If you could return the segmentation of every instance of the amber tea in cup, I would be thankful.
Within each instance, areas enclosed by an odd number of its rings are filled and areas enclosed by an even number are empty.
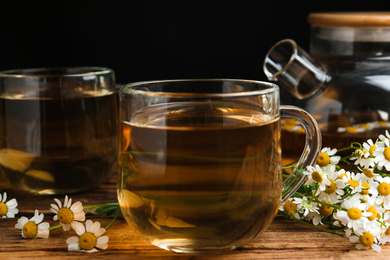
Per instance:
[[[120,122],[118,199],[123,214],[128,223],[153,244],[164,249],[185,253],[213,252],[234,249],[249,242],[266,229],[273,219],[282,200],[288,198],[300,185],[304,179],[299,173],[295,172],[284,183],[281,174],[280,117],[293,117],[298,119],[308,132],[305,150],[306,155],[299,164],[299,169],[315,162],[321,142],[321,138],[317,124],[311,116],[296,107],[279,107],[279,94],[277,85],[263,82],[243,80],[179,80],[142,82],[125,85],[120,89]]]
[[[40,194],[60,194],[84,191],[97,186],[109,174],[116,170],[117,162],[117,95],[115,91],[115,81],[114,72],[109,68],[86,67],[69,68],[11,70],[0,72],[0,170],[12,185],[20,189]]]

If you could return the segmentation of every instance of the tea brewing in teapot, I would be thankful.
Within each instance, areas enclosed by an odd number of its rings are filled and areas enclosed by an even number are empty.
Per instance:
[[[320,125],[323,137],[323,147],[340,148],[349,146],[351,142],[364,142],[371,138],[375,142],[376,138],[390,128],[390,16],[390,12],[355,12],[353,13],[311,13],[308,17],[311,29],[310,55],[303,50],[291,39],[282,40],[274,45],[267,54],[264,63],[264,71],[269,80],[277,81],[280,86],[289,90],[292,95],[288,93],[281,97],[281,103],[286,104],[290,103],[301,107],[313,115]],[[292,121],[284,121],[282,136],[283,149],[287,157],[297,157],[305,141],[303,130]]]

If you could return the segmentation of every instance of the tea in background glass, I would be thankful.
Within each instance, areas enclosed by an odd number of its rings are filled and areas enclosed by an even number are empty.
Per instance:
[[[77,67],[71,68],[36,69],[11,70],[0,72],[0,170],[13,186],[33,193],[44,194],[60,194],[84,191],[97,186],[105,177],[116,169],[117,151],[117,96],[115,90],[115,78],[114,73],[111,69],[94,67]]]
[[[321,139],[315,120],[301,110],[290,107],[279,108],[279,94],[277,85],[262,82],[239,80],[173,80],[135,83],[123,86],[120,91],[120,123],[118,200],[125,219],[154,245],[177,252],[189,253],[210,252],[229,250],[246,244],[267,228],[272,221],[282,200],[291,195],[304,179],[294,173],[294,180],[285,182],[284,193],[281,172],[280,121],[281,116],[299,118],[308,132],[307,160],[297,167],[314,163],[317,157]]]

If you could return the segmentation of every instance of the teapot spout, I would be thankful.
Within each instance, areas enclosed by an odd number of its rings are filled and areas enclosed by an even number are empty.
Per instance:
[[[263,66],[264,72],[269,80],[273,81],[277,81],[280,86],[288,89],[297,99],[304,99],[310,97],[323,90],[326,83],[330,80],[330,76],[328,76],[326,67],[312,58],[311,56],[298,46],[294,40],[289,39],[285,39],[278,42],[270,49],[266,55]]]

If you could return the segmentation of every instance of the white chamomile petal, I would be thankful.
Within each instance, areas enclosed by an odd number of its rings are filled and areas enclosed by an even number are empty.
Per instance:
[[[79,236],[85,233],[85,228],[83,224],[78,222],[73,222],[72,225],[73,223],[73,228]]]
[[[69,237],[66,241],[69,245],[70,244],[78,243],[79,239],[78,237],[74,236],[73,237]]]
[[[50,228],[50,224],[47,222],[42,222],[44,223],[41,223],[38,225],[38,229],[49,229]]]
[[[76,243],[69,244],[68,247],[68,251],[79,251],[80,249],[79,245],[76,241]]]
[[[93,249],[85,251],[85,252],[89,253],[93,253],[98,252],[100,251],[95,248],[93,248]]]
[[[15,226],[15,228],[22,229],[24,225],[28,222],[28,218],[23,216],[20,218],[19,218]]]
[[[77,221],[85,221],[85,213],[83,212],[77,212],[79,213],[74,213],[74,220]]]
[[[97,244],[107,244],[109,240],[108,236],[100,236],[102,237],[98,237],[97,242]]]
[[[37,217],[35,221],[36,224],[38,224],[43,221],[44,217],[44,214],[43,213],[38,216]]]
[[[85,223],[85,228],[86,232],[90,232],[94,233],[92,232],[93,222],[91,220],[87,220]]]
[[[106,232],[106,229],[102,228],[100,228],[94,232],[94,235],[97,237],[99,237]]]
[[[108,244],[106,243],[101,243],[103,244],[97,243],[96,246],[98,248],[104,250],[108,248]]]
[[[54,199],[56,203],[57,201],[58,207],[58,208],[62,208],[62,204],[60,200],[56,198]]]
[[[66,194],[64,201],[63,207],[68,208],[69,208],[68,205],[68,197]]]
[[[97,230],[98,232],[101,226],[100,222],[94,222],[91,229],[91,232],[97,236],[96,234]]]
[[[75,212],[79,212],[83,210],[83,207],[81,202],[79,201],[77,202],[75,202],[70,208],[71,211]]]
[[[17,207],[18,205],[18,204],[15,198],[12,199],[7,202],[6,203],[7,206],[10,207]]]
[[[72,198],[69,198],[67,206],[67,208],[71,208],[72,204]]]
[[[59,209],[59,208],[56,204],[52,204],[49,206],[51,206],[50,210],[54,213],[57,213]]]
[[[63,228],[64,231],[69,231],[71,227],[71,224],[61,224]]]

